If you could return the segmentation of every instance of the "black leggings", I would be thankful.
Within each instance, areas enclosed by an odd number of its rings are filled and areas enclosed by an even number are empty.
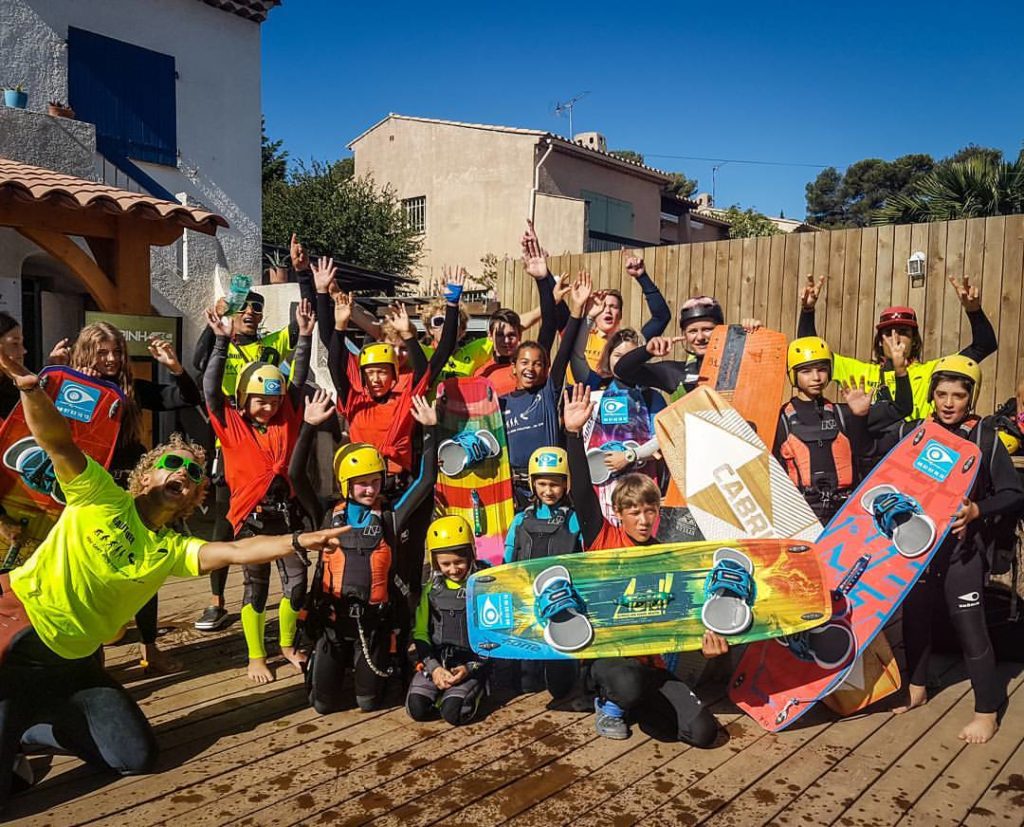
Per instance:
[[[511,662],[518,666],[520,691],[529,693],[547,690],[555,700],[561,699],[569,694],[575,686],[578,675],[578,663],[572,660],[527,660]]]
[[[458,684],[446,690],[441,690],[436,687],[432,679],[423,672],[417,672],[412,678],[406,698],[406,711],[412,719],[420,722],[432,720],[439,715],[451,725],[457,726],[469,723],[476,715],[485,687],[484,679],[480,676],[470,677]]]
[[[214,518],[213,541],[230,541],[233,537],[233,528],[226,518],[228,512],[230,499],[230,492],[222,477],[213,482],[214,496]],[[225,567],[210,572],[211,595],[224,599],[229,567]],[[218,461],[222,463],[222,459],[218,454]]]
[[[718,728],[716,720],[684,683],[666,670],[647,665],[636,659],[628,658],[609,658],[593,660],[590,672],[590,678],[601,698],[611,701],[621,708],[651,737],[664,741],[681,741],[697,747],[710,747],[716,739]]]
[[[933,611],[944,603],[958,638],[974,693],[976,713],[997,712],[1006,700],[1005,683],[996,675],[994,650],[989,637],[984,610],[984,566],[981,554],[975,552],[951,562],[937,558],[909,592],[903,604],[903,634],[910,682],[918,686],[926,686],[928,662],[932,649]]]
[[[384,692],[386,677],[376,674],[366,660],[360,639],[338,636],[333,629],[327,629],[316,640],[306,668],[306,686],[310,705],[320,714],[326,714],[346,708],[346,694],[342,689],[347,668],[352,668],[356,704],[362,711],[371,711],[377,708]],[[391,624],[386,622],[372,622],[364,619],[362,623],[368,651],[375,667],[384,672],[390,664]]]
[[[25,748],[41,747],[71,753],[92,765],[127,775],[152,771],[158,752],[155,736],[138,705],[103,669],[98,655],[72,660],[61,658],[42,643],[35,631],[30,629],[11,645],[0,671],[0,810],[8,799],[14,757]]]
[[[156,643],[158,627],[158,595],[154,594],[152,598],[135,614],[135,622],[143,644],[151,644]]]

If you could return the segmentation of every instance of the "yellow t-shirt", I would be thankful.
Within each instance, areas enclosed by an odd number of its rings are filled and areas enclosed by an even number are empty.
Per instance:
[[[451,356],[439,375],[438,380],[453,378],[471,377],[491,358],[493,351],[493,343],[489,337],[482,337],[471,341],[459,349]],[[429,345],[424,345],[422,349],[428,361],[433,355],[436,349]]]
[[[206,541],[181,535],[166,528],[154,533],[142,521],[128,492],[118,486],[108,472],[90,458],[84,471],[71,481],[60,480],[68,504],[55,525],[28,561],[10,573],[11,588],[22,602],[39,638],[59,656],[70,659],[86,657],[111,638],[147,603],[168,576],[196,576],[200,573],[199,550]]]
[[[911,414],[907,417],[908,421],[926,418],[932,413],[933,407],[929,400],[929,391],[932,372],[938,359],[925,362],[916,362],[908,365],[908,376],[911,383],[914,406]],[[833,379],[837,382],[859,382],[862,376],[866,381],[867,388],[872,396],[880,383],[881,366],[876,363],[863,362],[854,358],[836,354],[834,358]],[[891,395],[895,399],[895,373],[891,371],[885,371],[884,382],[888,387]]]
[[[293,348],[288,327],[272,332],[249,344],[240,345],[230,341],[228,347],[222,384],[222,391],[227,398],[233,398],[237,384],[238,376],[246,364],[256,361],[261,361],[278,366],[290,359]]]

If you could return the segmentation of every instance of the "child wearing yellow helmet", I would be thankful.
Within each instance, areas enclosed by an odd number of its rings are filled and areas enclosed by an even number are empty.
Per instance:
[[[371,342],[361,348],[356,366],[347,345],[348,329],[353,317],[354,299],[350,294],[337,293],[333,309],[334,328],[329,332],[328,365],[338,397],[338,410],[348,419],[350,436],[353,441],[375,445],[387,463],[389,494],[396,497],[409,482],[413,466],[412,432],[415,424],[410,414],[412,395],[423,395],[431,385],[454,347],[462,284],[450,284],[447,305],[446,327],[441,346],[429,362],[424,355],[404,304],[396,303],[389,308],[385,317],[387,323],[401,339],[412,368],[412,380],[407,384],[399,382],[399,357],[395,344],[388,342]],[[329,280],[314,270],[318,287]]]
[[[298,437],[304,409],[304,386],[308,372],[315,318],[309,301],[303,300],[295,312],[299,336],[289,385],[276,366],[260,361],[247,363],[239,373],[233,405],[226,398],[223,389],[223,376],[232,329],[231,320],[219,318],[215,311],[207,311],[207,324],[216,337],[203,383],[212,428],[221,443],[226,481],[230,492],[228,518],[236,538],[299,531],[309,518],[296,500],[286,467]],[[241,617],[249,654],[248,677],[258,684],[275,680],[267,662],[264,634],[270,575],[270,563],[243,566],[245,584]],[[284,595],[279,607],[281,653],[298,672],[302,670],[305,657],[295,644],[296,623],[306,592],[306,571],[304,562],[294,555],[276,561]]]
[[[391,653],[404,657],[409,614],[406,599],[415,584],[407,582],[404,557],[411,555],[422,561],[422,551],[404,537],[418,508],[429,499],[436,481],[437,457],[434,429],[437,421],[436,410],[420,395],[411,399],[411,416],[424,427],[421,471],[417,478],[393,504],[384,492],[388,472],[386,461],[375,446],[365,443],[343,444],[335,453],[334,468],[341,495],[323,517],[324,525],[351,527],[339,540],[339,546],[320,556],[304,611],[304,631],[314,643],[305,675],[309,702],[321,715],[349,706],[345,675],[352,670],[356,704],[363,712],[379,707],[387,677],[394,672]],[[334,407],[327,401],[321,406],[310,405],[291,460],[289,472],[302,501],[317,500],[307,473],[310,448],[317,427],[334,414]]]
[[[466,580],[481,564],[476,561],[472,527],[464,517],[453,515],[437,518],[429,526],[426,538],[426,548],[431,562],[432,574],[423,591],[417,608],[413,638],[419,663],[410,683],[406,699],[406,711],[416,721],[426,721],[439,716],[454,726],[466,724],[475,716],[484,693],[486,664],[470,649],[466,608]]]
[[[900,410],[888,420],[889,406],[883,402],[877,403],[874,423],[870,423],[872,404],[863,384],[839,384],[844,403],[833,403],[826,398],[825,392],[832,379],[833,354],[827,343],[816,336],[797,338],[790,343],[787,355],[787,371],[795,395],[782,407],[773,445],[773,453],[823,525],[828,522],[859,483],[863,470],[859,458],[869,453],[871,448],[869,426],[877,430],[902,418],[913,404],[902,343],[893,343],[893,364],[898,378],[896,407]]]
[[[960,353],[936,360],[930,379],[928,403],[935,409],[930,418],[955,435],[980,446],[981,465],[973,487],[954,516],[950,532],[929,563],[927,572],[916,582],[903,603],[902,612],[907,674],[907,703],[893,711],[902,713],[927,703],[928,662],[931,651],[935,609],[944,605],[959,641],[974,694],[974,717],[958,734],[967,743],[984,743],[992,737],[998,726],[998,712],[1006,700],[1005,681],[998,675],[985,615],[985,573],[990,534],[998,517],[1015,521],[1024,507],[1024,490],[1003,443],[998,439],[991,419],[982,419],[972,412],[980,391],[981,371],[975,360]],[[880,447],[888,449],[918,425],[920,420],[902,424],[890,434]]]

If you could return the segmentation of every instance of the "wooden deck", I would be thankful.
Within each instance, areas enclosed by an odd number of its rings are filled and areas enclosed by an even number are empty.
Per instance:
[[[13,799],[7,816],[17,824],[59,825],[240,824],[412,824],[621,825],[640,824],[806,825],[1020,825],[1024,820],[1024,677],[1020,665],[1003,664],[1012,697],[1000,731],[989,745],[968,748],[955,735],[973,711],[970,689],[956,660],[947,656],[935,675],[939,686],[928,706],[902,717],[884,711],[840,721],[823,709],[811,711],[800,726],[776,736],[765,734],[726,700],[720,684],[700,687],[724,729],[717,746],[705,751],[653,741],[638,731],[626,742],[597,738],[591,714],[548,708],[546,695],[525,695],[491,707],[485,719],[464,728],[410,722],[400,704],[370,715],[351,710],[322,718],[306,706],[300,680],[278,662],[279,681],[263,688],[251,688],[244,676],[245,656],[239,623],[211,636],[195,633],[190,624],[207,601],[206,580],[170,582],[161,593],[161,619],[176,626],[163,639],[163,646],[186,663],[184,674],[148,679],[138,669],[136,644],[112,646],[107,657],[114,674],[128,685],[156,729],[163,752],[155,775],[117,780],[95,773],[71,758],[33,758],[34,767],[47,775],[31,792]],[[241,576],[232,571],[227,604],[238,606]]]

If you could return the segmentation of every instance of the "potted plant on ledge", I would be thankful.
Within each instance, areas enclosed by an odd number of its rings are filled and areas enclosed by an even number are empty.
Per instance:
[[[58,100],[51,100],[48,104],[48,114],[51,116],[73,119],[75,115],[74,110],[69,106]]]
[[[266,260],[269,266],[267,272],[270,284],[282,284],[288,282],[288,270],[289,260],[288,256],[284,256],[276,251],[266,254]]]
[[[19,83],[11,87],[4,87],[4,102],[6,106],[11,108],[26,109],[28,102],[28,94],[23,85]]]

